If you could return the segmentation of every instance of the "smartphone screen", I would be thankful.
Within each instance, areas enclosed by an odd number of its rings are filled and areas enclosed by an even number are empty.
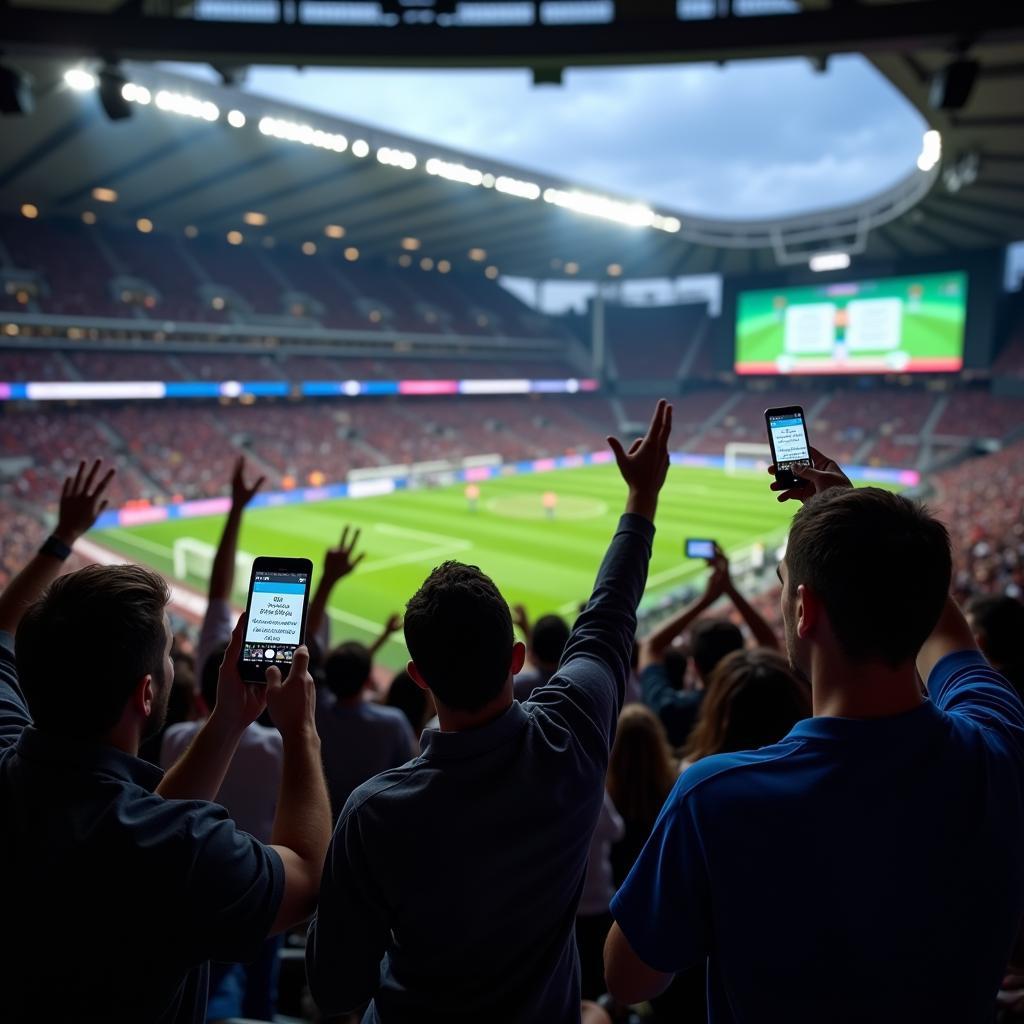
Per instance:
[[[239,664],[240,675],[248,682],[265,682],[266,669],[271,665],[278,665],[286,675],[296,649],[304,640],[312,571],[312,563],[305,558],[260,558],[254,561],[247,605],[247,623]]]
[[[765,416],[773,458],[776,468],[776,478],[784,482],[795,482],[798,478],[799,468],[811,466],[811,459],[803,409],[797,406],[765,410]]]
[[[697,558],[709,560],[715,558],[715,541],[706,539],[687,539],[685,543],[685,553],[687,558]]]

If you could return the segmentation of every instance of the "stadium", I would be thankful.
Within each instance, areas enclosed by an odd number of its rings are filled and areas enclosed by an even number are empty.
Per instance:
[[[641,438],[660,398],[673,404],[669,481],[662,495],[637,635],[655,632],[703,593],[709,562],[685,556],[688,538],[716,541],[751,606],[781,636],[779,569],[795,507],[771,495],[766,408],[801,406],[810,442],[853,480],[926,501],[952,536],[954,597],[1024,599],[1024,308],[1020,248],[1024,233],[1024,18],[1009,5],[877,4],[811,3],[319,3],[73,4],[57,9],[34,1],[3,8],[0,81],[0,586],[6,587],[56,527],[63,480],[97,457],[118,470],[94,526],[65,566],[144,564],[167,580],[176,641],[191,649],[203,624],[238,459],[262,485],[250,502],[235,545],[230,606],[244,610],[255,557],[311,559],[314,589],[343,529],[358,528],[362,562],[329,596],[330,641],[377,642],[374,677],[382,692],[411,658],[402,633],[387,629],[434,567],[451,559],[481,567],[530,623],[551,613],[572,622],[586,602],[627,493],[606,438]],[[594,182],[246,90],[246,66],[530,67],[536,83],[559,82],[567,67],[807,59],[824,72],[832,55],[857,52],[920,121],[913,163],[895,180],[853,201],[767,216],[713,216],[623,187],[596,187]],[[304,1020],[300,953],[284,948],[281,1007]],[[185,64],[217,67],[217,75],[193,75]]]

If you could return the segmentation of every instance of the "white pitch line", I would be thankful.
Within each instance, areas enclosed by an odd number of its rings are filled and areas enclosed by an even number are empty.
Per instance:
[[[125,531],[117,531],[114,536],[118,542],[122,541],[139,547],[139,548],[163,555],[169,555],[173,553],[172,548],[135,535]]]
[[[381,634],[384,629],[384,623],[377,623],[354,614],[329,607],[327,614],[330,618],[335,619],[364,630],[375,635]],[[393,634],[388,637],[389,642],[397,643],[404,646],[404,637],[397,634]]]
[[[466,539],[398,526],[387,523],[378,523],[374,525],[374,531],[393,536],[406,537],[426,541],[435,545],[440,544],[447,546],[453,545],[461,545],[472,546],[472,542]]]

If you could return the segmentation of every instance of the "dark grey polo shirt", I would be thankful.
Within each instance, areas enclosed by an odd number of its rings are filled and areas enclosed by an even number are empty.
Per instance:
[[[314,995],[326,1015],[338,1014],[373,999],[366,1021],[396,1024],[442,1021],[446,1024],[576,1024],[580,1018],[579,972],[573,930],[592,834],[601,808],[609,750],[624,692],[636,623],[635,611],[644,588],[654,526],[643,517],[624,515],[601,569],[592,598],[575,625],[558,672],[524,704],[515,702],[498,718],[480,729],[454,733],[425,730],[421,756],[358,787],[343,808],[327,858],[318,911],[308,935],[307,970]]]

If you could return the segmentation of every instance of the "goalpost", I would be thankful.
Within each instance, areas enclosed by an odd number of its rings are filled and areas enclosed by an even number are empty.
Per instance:
[[[729,475],[734,475],[739,471],[749,471],[754,470],[764,472],[771,463],[771,450],[768,444],[764,444],[737,442],[729,442],[725,445],[724,454],[724,472]]]
[[[185,581],[191,578],[200,580],[205,584],[209,579],[216,551],[215,546],[191,537],[183,537],[175,540],[172,547],[174,576],[180,580]],[[240,550],[236,552],[235,573],[236,590],[247,586],[255,555]]]

